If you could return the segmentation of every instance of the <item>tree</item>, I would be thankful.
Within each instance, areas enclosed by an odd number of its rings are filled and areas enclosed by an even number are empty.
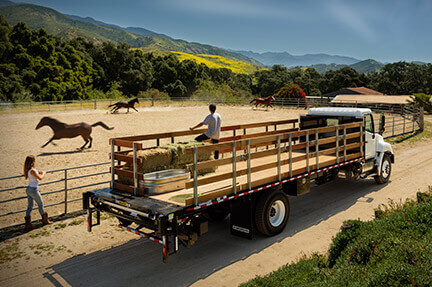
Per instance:
[[[344,67],[340,69],[335,71],[327,71],[324,76],[324,80],[321,82],[321,86],[320,90],[324,93],[326,93],[339,90],[340,89],[351,87],[355,87],[366,86],[368,83],[368,78],[364,76],[362,78],[357,71],[350,67]]]
[[[431,95],[427,95],[423,93],[417,93],[412,96],[411,97],[410,103],[420,105],[418,106],[423,107],[426,112],[431,113],[432,113],[432,106]]]
[[[283,87],[285,83],[292,81],[290,74],[287,68],[283,67],[279,65],[274,65],[271,70],[264,70],[256,72],[254,75],[257,80],[257,84],[254,88],[254,92],[261,95],[262,97],[266,97],[272,95],[278,91],[279,89]]]
[[[298,84],[295,84],[291,82],[282,87],[278,92],[274,94],[275,97],[280,98],[300,98],[304,100],[307,103],[306,93],[303,90]]]

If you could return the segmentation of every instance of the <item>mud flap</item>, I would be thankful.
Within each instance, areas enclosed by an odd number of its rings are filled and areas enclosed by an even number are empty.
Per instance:
[[[253,214],[254,198],[242,198],[233,201],[230,206],[231,211],[230,220],[230,226],[231,234],[237,236],[248,239],[252,239],[253,237],[254,222],[253,221]]]

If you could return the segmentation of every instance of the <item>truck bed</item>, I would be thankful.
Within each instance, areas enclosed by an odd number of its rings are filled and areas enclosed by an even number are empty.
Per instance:
[[[210,197],[217,197],[219,191],[232,188],[232,179],[227,179],[218,182],[205,185],[199,187],[198,192],[201,196],[206,195]],[[149,196],[152,198],[161,201],[182,206],[187,206],[186,201],[177,201],[173,200],[173,197],[183,195],[190,195],[191,198],[193,194],[193,188],[188,189],[184,189],[167,193]],[[254,173],[253,172],[252,181],[255,182],[260,182],[266,178],[277,175],[277,167]],[[277,156],[275,155],[262,158],[251,160],[252,165],[255,166],[262,165],[268,163],[276,162]],[[330,166],[332,163],[336,163],[336,157],[331,155],[321,155],[319,157],[320,167]],[[306,159],[292,164],[292,169],[298,171],[292,174],[292,176],[300,175],[306,171]],[[210,175],[213,176],[226,173],[231,171],[231,165],[226,165],[224,166],[220,166],[215,173]],[[247,182],[247,175],[243,175],[241,176],[237,176],[237,186],[245,185]],[[309,161],[310,167],[310,171],[316,170],[316,159],[312,157]],[[237,169],[246,169],[246,162],[237,162]],[[282,173],[289,173],[289,168],[287,164],[280,167]],[[306,152],[295,152],[292,157],[297,157],[302,155],[306,155]],[[288,153],[281,153],[281,160],[288,160]],[[203,176],[200,178],[204,178],[207,176]],[[330,163],[326,165],[325,163]]]
[[[112,185],[115,189],[131,194],[140,194],[144,197],[182,207],[194,205],[239,192],[273,183],[279,180],[294,177],[339,163],[363,156],[364,146],[361,122],[351,122],[346,124],[331,126],[321,126],[300,130],[296,128],[279,130],[269,131],[266,125],[266,132],[249,134],[244,129],[242,135],[221,138],[220,143],[184,149],[184,153],[194,154],[194,162],[187,164],[186,169],[191,172],[191,179],[187,180],[184,189],[156,195],[150,195],[139,183],[144,177],[144,173],[140,173],[137,166],[138,158],[136,151],[144,148],[140,141],[156,139],[159,146],[161,134],[140,136],[112,140],[112,168],[113,172]],[[205,153],[212,153],[217,149],[223,158],[197,162],[198,155]],[[115,175],[128,178],[134,181],[134,185],[121,183],[115,180]],[[197,177],[198,170],[215,168],[216,172]],[[162,136],[171,136],[174,143],[174,135],[183,135],[188,131],[166,134]],[[134,147],[133,151],[120,152],[120,147]],[[291,119],[279,122],[283,124],[294,122]],[[253,124],[248,127],[254,127],[261,124]],[[250,170],[246,167],[249,159]],[[234,131],[240,127],[231,127]],[[129,163],[126,167],[121,162]],[[114,152],[117,145],[118,151]],[[197,197],[192,196],[196,192]]]

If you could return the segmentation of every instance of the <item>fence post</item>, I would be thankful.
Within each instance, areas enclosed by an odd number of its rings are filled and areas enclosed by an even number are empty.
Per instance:
[[[424,129],[424,110],[421,106],[420,108],[419,123],[419,127],[422,132]]]
[[[67,214],[68,202],[68,186],[67,182],[68,178],[67,169],[65,169],[64,172],[64,184],[65,188],[64,186],[65,194],[65,207],[64,214]]]
[[[98,101],[94,100],[94,108],[96,111],[97,107],[97,102]]]

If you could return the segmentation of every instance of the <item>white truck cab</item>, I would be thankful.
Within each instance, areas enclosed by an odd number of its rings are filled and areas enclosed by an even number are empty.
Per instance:
[[[376,128],[374,123],[373,114],[371,110],[367,108],[351,108],[329,107],[322,107],[320,108],[310,108],[306,116],[307,117],[319,117],[325,119],[333,119],[333,121],[338,120],[332,124],[342,124],[354,121],[363,121],[364,141],[364,160],[365,160],[359,173],[363,178],[369,175],[373,175],[377,183],[384,183],[388,181],[391,173],[391,163],[394,163],[394,154],[391,146],[392,145],[385,141],[381,134],[376,132]],[[384,131],[385,118],[382,116],[379,129],[381,133]]]

